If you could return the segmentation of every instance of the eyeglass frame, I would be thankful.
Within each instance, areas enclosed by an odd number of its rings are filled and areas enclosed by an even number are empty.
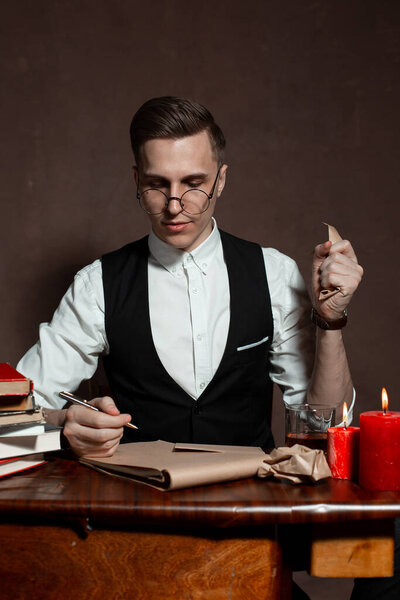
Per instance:
[[[141,193],[139,193],[139,174],[138,176],[136,197],[139,201],[139,205],[146,214],[153,215],[157,215],[162,214],[163,210],[167,208],[171,200],[175,200],[179,201],[182,211],[190,215],[195,215],[202,214],[207,211],[210,205],[211,200],[215,192],[216,186],[222,165],[221,163],[217,171],[216,177],[211,190],[209,194],[203,190],[198,188],[191,188],[187,190],[182,194],[180,198],[175,196],[167,196],[163,191],[158,188],[148,188]],[[182,205],[182,199],[184,195],[191,191],[200,191],[206,195],[208,199],[208,203],[205,209],[198,213],[191,213],[186,211]],[[155,213],[147,211],[143,206],[141,202],[141,196],[145,193],[152,190],[154,190],[159,192],[165,196],[166,202],[164,208],[160,211]]]

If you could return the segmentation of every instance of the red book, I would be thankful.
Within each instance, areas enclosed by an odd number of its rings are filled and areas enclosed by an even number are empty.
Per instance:
[[[32,388],[30,380],[18,372],[8,363],[0,363],[0,396],[27,396]]]
[[[46,461],[35,456],[35,457],[16,458],[0,460],[0,477],[17,473],[46,463]]]

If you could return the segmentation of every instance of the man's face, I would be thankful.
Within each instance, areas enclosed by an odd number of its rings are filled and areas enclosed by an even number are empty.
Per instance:
[[[141,149],[141,159],[139,168],[135,170],[135,179],[139,186],[140,193],[149,188],[157,188],[164,192],[168,197],[176,197],[180,198],[185,191],[191,188],[198,188],[210,194],[218,169],[218,164],[212,149],[208,133],[204,131],[198,134],[179,139],[156,139],[145,142]],[[215,207],[216,200],[222,192],[225,182],[227,165],[222,165],[213,196],[208,209],[203,213],[196,215],[185,214],[177,200],[171,200],[168,205],[161,214],[149,215],[154,233],[163,241],[175,247],[189,252],[193,250],[205,240],[212,231],[212,217]]]

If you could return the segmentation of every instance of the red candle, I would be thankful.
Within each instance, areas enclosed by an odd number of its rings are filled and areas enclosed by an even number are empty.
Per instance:
[[[382,411],[371,411],[360,414],[360,449],[359,482],[362,487],[373,490],[400,490],[400,412],[389,412],[387,394],[384,387],[382,393]]]
[[[332,474],[332,478],[343,479],[356,479],[358,472],[359,427],[347,427],[348,418],[347,405],[348,404],[344,403],[343,412],[343,418],[344,426],[328,428],[327,433],[327,455],[328,461]]]

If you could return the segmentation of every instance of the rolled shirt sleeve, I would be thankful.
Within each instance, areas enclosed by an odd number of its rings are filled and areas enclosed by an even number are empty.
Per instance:
[[[283,393],[283,399],[286,404],[299,404],[307,401],[307,391],[313,370],[315,351],[315,327],[310,320],[311,305],[305,283],[295,261],[274,249],[263,249],[265,265],[269,284],[274,325],[274,334],[270,352],[270,377],[279,386]],[[349,410],[349,423],[352,419],[355,397],[355,389]]]
[[[109,350],[104,329],[104,298],[102,280],[101,260],[97,260],[76,274],[73,282],[62,299],[51,321],[40,325],[38,342],[27,352],[17,365],[19,371],[34,381],[35,397],[38,404],[48,408],[61,408],[65,402],[57,396],[60,390],[73,391],[77,389],[82,381],[90,379],[96,370],[99,356]]]
[[[270,352],[270,377],[282,390],[285,403],[294,404],[305,402],[308,386],[311,376],[313,367],[315,347],[315,331],[310,319],[310,302],[304,281],[296,264],[292,259],[274,249],[267,248],[263,251],[270,292],[274,327],[274,334]]]

